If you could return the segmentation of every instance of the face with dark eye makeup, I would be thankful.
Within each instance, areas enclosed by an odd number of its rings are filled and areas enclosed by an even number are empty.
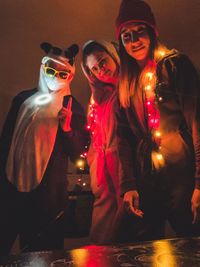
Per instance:
[[[127,53],[136,60],[139,65],[142,63],[147,61],[149,56],[150,50],[150,38],[147,29],[146,25],[141,23],[127,23],[122,29],[120,34],[122,43]]]

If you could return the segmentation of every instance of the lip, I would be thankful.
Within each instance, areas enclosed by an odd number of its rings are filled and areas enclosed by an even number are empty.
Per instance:
[[[133,52],[137,52],[145,48],[145,46],[141,45],[135,48],[132,48],[131,51]]]

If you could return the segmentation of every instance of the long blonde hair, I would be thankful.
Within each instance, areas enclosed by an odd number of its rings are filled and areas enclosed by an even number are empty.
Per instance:
[[[130,107],[131,103],[131,98],[132,100],[134,95],[140,88],[144,88],[146,81],[146,73],[150,72],[155,74],[154,87],[156,83],[156,63],[164,57],[170,50],[165,46],[156,38],[155,34],[151,28],[147,26],[147,27],[151,42],[150,49],[150,57],[148,62],[142,71],[140,69],[135,59],[128,55],[122,43],[121,38],[119,41],[119,50],[121,65],[119,84],[119,95],[120,105],[124,108]]]

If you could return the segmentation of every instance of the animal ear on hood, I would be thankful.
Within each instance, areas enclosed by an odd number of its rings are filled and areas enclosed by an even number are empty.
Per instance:
[[[78,53],[79,51],[79,46],[76,44],[72,44],[69,48],[64,51],[65,55],[69,60],[70,65],[73,65],[75,57]]]
[[[52,45],[51,44],[47,42],[44,42],[40,44],[40,48],[47,54],[49,53],[52,48]]]
[[[40,44],[40,47],[47,55],[51,53],[52,54],[58,56],[62,56],[67,58],[70,65],[72,66],[74,63],[75,57],[77,54],[79,50],[79,46],[77,44],[73,44],[69,47],[64,49],[62,49],[58,47],[54,46],[51,44],[47,42],[44,42]]]

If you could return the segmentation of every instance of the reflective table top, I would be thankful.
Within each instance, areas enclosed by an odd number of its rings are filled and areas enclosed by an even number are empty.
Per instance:
[[[193,238],[182,238],[168,239],[153,241],[122,245],[110,246],[88,246],[68,251],[46,251],[25,253],[17,256],[12,256],[4,263],[0,265],[0,267],[6,266],[7,267],[48,267],[46,266],[55,267],[110,267],[126,267],[130,266],[135,267],[147,267],[151,266],[156,267],[187,267],[200,266],[200,237]]]

